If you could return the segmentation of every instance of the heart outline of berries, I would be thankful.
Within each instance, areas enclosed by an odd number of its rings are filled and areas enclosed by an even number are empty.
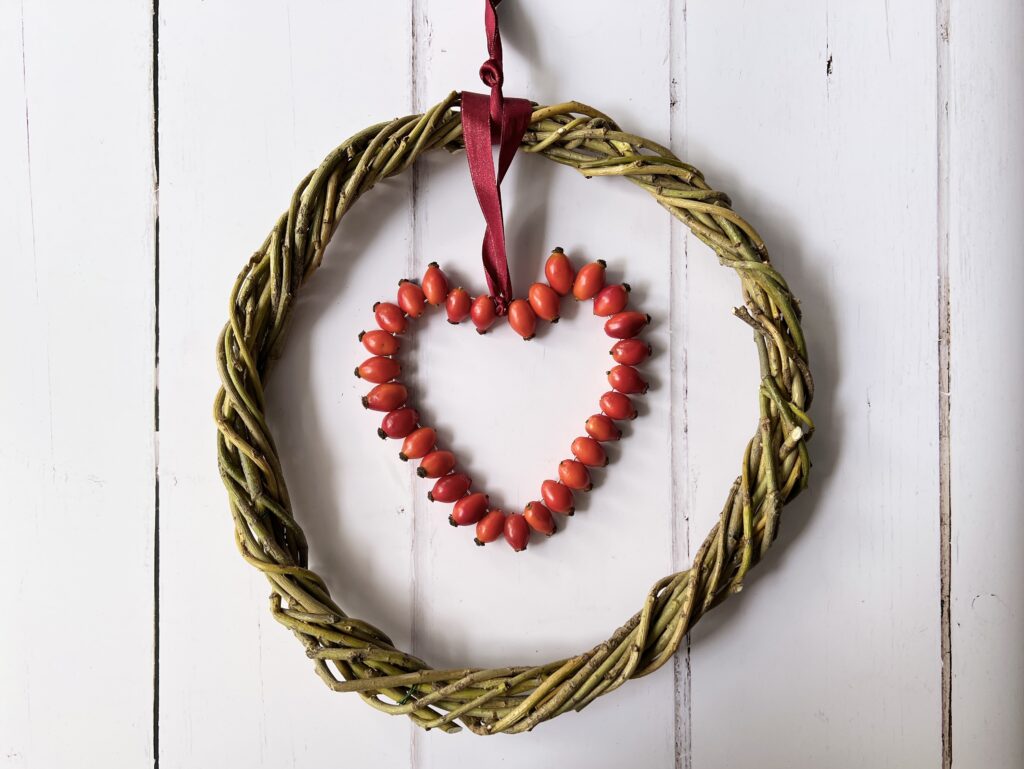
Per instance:
[[[608,465],[608,455],[601,444],[619,440],[621,433],[615,422],[636,419],[637,413],[630,396],[646,394],[648,386],[636,367],[652,355],[651,346],[637,337],[651,321],[650,316],[628,308],[629,284],[606,284],[604,260],[589,262],[577,272],[562,248],[555,248],[544,265],[545,281],[532,284],[526,298],[512,299],[504,313],[494,298],[484,293],[474,298],[461,287],[449,289],[448,280],[437,262],[429,264],[420,284],[406,278],[400,281],[395,303],[381,301],[372,305],[377,328],[359,333],[358,339],[372,356],[355,368],[355,375],[375,385],[362,399],[364,408],[385,413],[377,436],[404,441],[399,456],[403,461],[418,460],[417,476],[435,481],[427,499],[454,505],[448,519],[452,526],[475,526],[475,543],[482,546],[503,536],[515,552],[526,550],[532,531],[549,536],[556,532],[555,516],[574,514],[574,493],[591,490],[590,470]],[[402,370],[397,356],[402,345],[398,337],[409,330],[409,321],[418,319],[430,308],[444,307],[449,323],[456,325],[470,319],[479,334],[487,333],[504,314],[511,328],[525,340],[533,339],[539,322],[558,323],[561,299],[570,295],[578,301],[593,301],[594,315],[606,318],[604,332],[615,341],[610,353],[616,363],[606,373],[611,389],[599,398],[600,411],[587,418],[584,434],[571,442],[572,457],[559,462],[558,480],[548,479],[541,484],[541,499],[529,502],[521,514],[490,507],[488,494],[474,490],[469,475],[458,471],[455,453],[438,447],[436,430],[420,424],[418,409],[409,404],[409,390],[398,381]]]

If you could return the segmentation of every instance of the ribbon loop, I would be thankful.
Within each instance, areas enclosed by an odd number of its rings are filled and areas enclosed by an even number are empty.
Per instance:
[[[504,315],[513,296],[507,258],[500,185],[528,127],[532,113],[532,103],[524,99],[504,99],[502,92],[503,79],[502,48],[495,8],[500,0],[485,0],[485,23],[489,58],[480,68],[480,79],[492,90],[489,95],[463,91],[461,101],[463,132],[470,175],[486,225],[482,248],[483,261],[488,287],[499,315]],[[496,170],[491,145],[499,143],[498,164]]]

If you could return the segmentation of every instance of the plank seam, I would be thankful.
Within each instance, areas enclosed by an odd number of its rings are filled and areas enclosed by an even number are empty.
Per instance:
[[[679,473],[688,480],[688,417],[686,403],[688,367],[685,351],[685,336],[671,334],[669,346],[670,405],[671,531],[671,556],[673,572],[684,568],[684,554],[689,557],[689,515],[684,489],[678,479]],[[676,136],[676,121],[685,114],[682,103],[685,98],[685,83],[680,96],[679,78],[685,79],[686,66],[686,0],[668,0],[669,66],[669,146],[685,155],[685,129]],[[687,636],[683,649],[673,658],[674,762],[676,769],[692,768],[691,727],[692,723],[690,642]],[[688,240],[684,232],[679,244],[679,225],[670,218],[669,223],[669,328],[674,329],[678,320],[677,277],[675,259],[676,248],[681,246],[681,278],[685,295],[688,263]],[[682,47],[676,48],[677,18],[682,21]],[[674,341],[682,338],[682,349],[677,356]],[[680,399],[675,398],[677,380],[682,394]]]
[[[159,144],[159,92],[158,83],[159,67],[159,21],[160,13],[159,0],[152,0],[151,78],[153,118],[152,152],[154,250],[154,305],[153,328],[154,349],[153,394],[153,432],[154,520],[153,549],[153,626],[152,735],[153,768],[159,769],[160,763],[160,518],[160,477],[159,454],[160,412],[159,372],[160,352],[160,229],[159,206],[160,163]]]
[[[421,552],[425,539],[419,535],[418,527],[422,524],[423,514],[421,496],[415,493],[416,478],[412,462],[408,464],[411,524],[410,529],[411,570],[412,574],[410,592],[410,648],[417,653],[420,620],[419,611],[421,596],[420,582]],[[409,81],[410,85],[409,100],[412,113],[419,113],[422,101],[420,90],[421,83],[418,71],[421,62],[420,5],[419,0],[409,0],[410,68]],[[418,220],[419,216],[418,203],[420,184],[420,167],[415,163],[410,170],[410,194],[409,247],[407,257],[407,274],[411,277],[416,275],[420,257]],[[415,769],[420,763],[420,729],[410,726],[409,763],[411,769]],[[414,368],[419,369],[418,343],[414,342],[408,353]]]
[[[950,0],[936,0],[936,61],[937,175],[936,217],[937,231],[938,333],[939,484],[940,578],[941,734],[942,769],[951,769],[953,761],[952,748],[952,683],[951,594],[951,537],[950,378],[951,363],[950,358],[951,316],[949,256],[949,141],[950,62],[949,41]]]

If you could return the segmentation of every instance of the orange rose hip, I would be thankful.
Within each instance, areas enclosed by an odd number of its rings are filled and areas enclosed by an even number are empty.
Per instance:
[[[606,263],[602,260],[584,265],[576,275],[572,290],[575,298],[580,301],[593,298],[604,288]]]
[[[355,369],[355,376],[375,384],[380,384],[388,382],[398,377],[401,373],[401,367],[399,362],[393,358],[382,356],[375,356],[368,359]]]
[[[388,356],[396,354],[400,348],[400,342],[394,335],[381,329],[376,329],[369,331],[364,331],[360,333],[358,338],[366,350],[373,355]]]
[[[553,323],[559,321],[559,311],[560,297],[549,285],[542,283],[535,283],[528,289],[528,300],[531,307],[537,316],[543,320]]]
[[[542,483],[541,490],[541,495],[545,505],[553,512],[571,515],[574,513],[574,499],[572,491],[562,483],[552,480],[547,480]]]
[[[537,317],[529,302],[522,299],[516,299],[511,302],[508,311],[508,316],[509,324],[516,333],[520,335],[523,339],[528,341],[534,337],[536,328]]]
[[[422,288],[426,301],[433,306],[439,306],[445,302],[448,294],[448,282],[445,275],[436,262],[433,262],[429,264],[422,281]]]
[[[474,540],[477,545],[482,546],[488,543],[495,541],[503,532],[505,520],[505,512],[498,510],[490,510],[476,525],[476,536]]]
[[[552,289],[560,296],[566,296],[571,292],[575,274],[574,268],[561,247],[555,247],[545,263],[545,276]]]
[[[589,491],[592,489],[592,484],[587,467],[581,462],[576,460],[566,459],[560,463],[558,469],[560,481],[572,490]]]

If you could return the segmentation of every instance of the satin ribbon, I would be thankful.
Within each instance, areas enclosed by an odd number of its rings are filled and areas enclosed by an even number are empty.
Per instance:
[[[514,296],[508,266],[500,185],[519,147],[532,116],[532,105],[529,100],[503,97],[502,50],[496,10],[499,0],[485,0],[485,23],[489,58],[480,69],[481,81],[491,89],[489,95],[463,91],[461,98],[462,121],[466,154],[472,182],[486,225],[482,248],[482,256],[488,287],[499,315],[504,315]],[[497,170],[494,163],[492,147],[496,142],[499,146]]]

